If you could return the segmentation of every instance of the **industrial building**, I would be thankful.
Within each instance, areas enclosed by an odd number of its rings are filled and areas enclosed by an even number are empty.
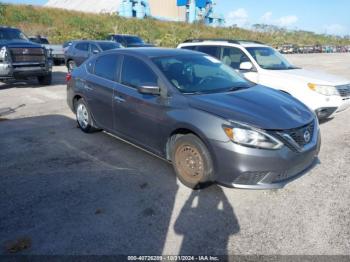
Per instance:
[[[126,17],[132,17],[143,18],[147,16],[151,16],[162,20],[179,21],[193,23],[199,21],[201,21],[208,25],[217,26],[223,26],[225,21],[224,20],[223,15],[215,13],[215,5],[214,0],[122,0],[120,4],[119,15]]]
[[[163,20],[187,22],[192,23],[200,21],[208,25],[215,26],[223,26],[225,22],[223,16],[215,12],[215,5],[214,0],[87,0],[49,0],[46,6],[86,12],[103,13],[117,13],[121,16],[129,18],[135,17],[136,18],[142,19],[146,17],[152,17]]]

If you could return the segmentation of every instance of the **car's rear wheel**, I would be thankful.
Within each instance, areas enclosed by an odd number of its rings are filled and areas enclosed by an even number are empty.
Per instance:
[[[52,73],[49,73],[49,74],[42,76],[40,76],[37,78],[40,85],[51,85],[52,81]]]
[[[208,185],[212,183],[214,179],[214,170],[212,160],[209,152],[207,148],[203,142],[196,136],[192,134],[178,136],[175,140],[172,147],[171,156],[174,168],[177,175],[179,179],[184,185],[193,189],[198,189]]]
[[[96,128],[94,128],[90,112],[85,101],[81,97],[75,104],[76,114],[76,118],[78,125],[83,132],[90,133],[96,130]]]

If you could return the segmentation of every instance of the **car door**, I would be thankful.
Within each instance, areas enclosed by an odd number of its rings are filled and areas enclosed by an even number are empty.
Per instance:
[[[136,57],[125,55],[123,59],[120,77],[120,85],[115,89],[114,96],[114,116],[115,130],[137,143],[156,153],[162,152],[160,135],[164,121],[166,108],[166,101],[158,95],[142,94],[138,92],[138,87],[143,86],[158,86],[158,77],[148,64]]]
[[[240,70],[240,67],[241,63],[246,62],[250,62],[253,64],[249,57],[240,49],[235,47],[222,47],[223,50],[222,53],[221,61],[225,64],[236,70],[236,71],[241,73],[249,80],[255,83],[259,83],[259,76],[257,71],[254,67],[252,70]]]
[[[87,63],[87,68],[93,67],[92,73],[89,73],[86,79],[85,88],[87,93],[89,93],[88,98],[88,104],[92,113],[93,118],[98,126],[106,130],[113,131],[113,90],[117,87],[116,78],[119,66],[120,60],[120,56],[116,54],[108,54],[99,56],[91,61]],[[94,65],[89,64],[94,62]]]
[[[89,43],[87,42],[81,42],[76,44],[75,49],[73,52],[73,54],[74,60],[77,66],[79,66],[85,61],[89,58]]]

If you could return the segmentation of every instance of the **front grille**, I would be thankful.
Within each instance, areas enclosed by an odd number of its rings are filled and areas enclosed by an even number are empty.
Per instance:
[[[312,141],[314,133],[315,125],[314,121],[313,122],[309,124],[300,128],[293,129],[287,130],[281,132],[277,132],[277,136],[291,149],[295,151],[297,151],[301,149]],[[307,131],[309,135],[308,139],[306,139],[307,137]]]
[[[10,51],[13,63],[26,63],[31,62],[40,63],[44,63],[45,61],[45,53],[43,48],[10,48]]]
[[[346,85],[336,86],[337,90],[341,97],[350,97],[350,84]]]

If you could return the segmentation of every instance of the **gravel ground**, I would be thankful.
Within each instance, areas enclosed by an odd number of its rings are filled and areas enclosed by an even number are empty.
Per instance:
[[[246,255],[250,254],[271,255],[350,255],[350,110],[321,125],[323,142],[318,165],[306,175],[288,185],[285,189],[270,191],[255,191],[231,189],[213,186],[201,191],[191,191],[177,182],[172,168],[168,163],[103,133],[84,134],[76,126],[74,119],[65,102],[64,67],[56,67],[53,86],[40,87],[34,82],[28,84],[18,83],[0,86],[0,254],[6,254],[12,251],[21,254],[98,254],[121,254],[136,255],[175,254]],[[350,54],[320,54],[314,55],[296,55],[287,57],[297,65],[320,70],[348,77],[350,69]]]

